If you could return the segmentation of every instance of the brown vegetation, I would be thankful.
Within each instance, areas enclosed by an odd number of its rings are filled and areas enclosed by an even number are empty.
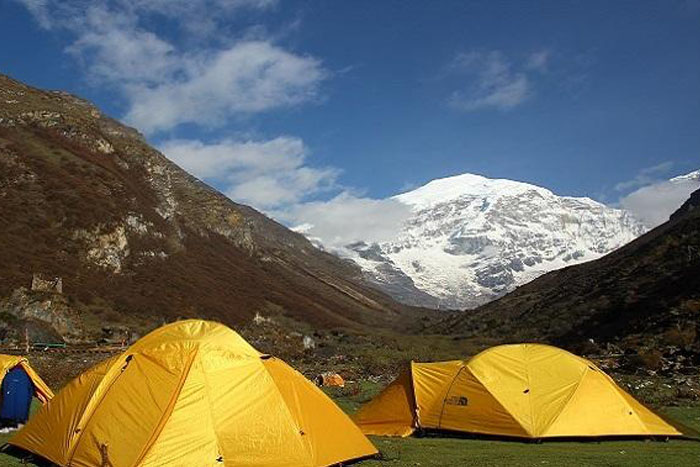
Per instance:
[[[28,287],[34,273],[61,277],[67,302],[97,334],[103,325],[126,324],[142,332],[172,319],[197,316],[240,326],[256,314],[285,316],[318,327],[341,326],[359,328],[367,326],[401,327],[404,315],[417,313],[364,285],[358,268],[315,248],[304,238],[250,208],[236,204],[180,169],[144,142],[140,134],[102,115],[90,104],[65,94],[39,91],[0,75],[0,95],[10,96],[19,103],[0,110],[0,299],[20,287]]]

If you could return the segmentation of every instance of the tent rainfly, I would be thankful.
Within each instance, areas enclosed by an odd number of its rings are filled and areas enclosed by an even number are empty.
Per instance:
[[[558,348],[537,344],[518,344],[493,347],[466,361],[451,361],[431,363],[414,363],[382,392],[358,411],[354,419],[365,434],[388,436],[410,436],[416,429],[443,430],[510,437],[529,438],[631,436],[683,436],[680,432],[644,406],[623,390],[605,373],[589,361]]]
[[[54,395],[52,391],[33,369],[26,358],[21,356],[0,354],[0,372],[1,390],[0,419],[24,423],[28,417],[32,396],[37,397],[42,404],[47,403]]]
[[[235,332],[221,324],[198,320],[186,320],[164,326],[142,338],[124,352],[83,373],[58,393],[51,403],[41,409],[9,443],[63,466],[140,466],[173,465],[324,466],[375,454],[377,450],[344,413],[312,383],[282,361],[260,353]]]

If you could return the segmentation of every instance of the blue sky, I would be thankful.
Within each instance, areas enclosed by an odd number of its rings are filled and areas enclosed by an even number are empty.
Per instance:
[[[67,90],[90,99],[109,114],[137,127],[172,159],[234,198],[255,206],[288,223],[304,222],[305,207],[335,199],[367,205],[432,179],[467,172],[534,183],[565,195],[588,196],[612,204],[639,187],[699,168],[700,157],[700,1],[434,1],[118,0],[112,1],[0,0],[0,71],[38,87]]]

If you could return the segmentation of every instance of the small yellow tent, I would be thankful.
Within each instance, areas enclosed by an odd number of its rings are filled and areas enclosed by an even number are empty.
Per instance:
[[[34,394],[39,400],[43,404],[49,401],[54,395],[52,391],[33,369],[26,358],[21,356],[0,354],[0,381],[2,381],[7,373],[14,368],[19,367],[27,374],[34,386]]]
[[[645,407],[618,386],[611,378],[589,361],[557,348],[538,344],[521,344],[492,347],[468,361],[452,361],[432,363],[411,363],[410,370],[402,374],[374,399],[362,407],[354,418],[365,434],[389,436],[408,436],[416,429],[434,429],[523,438],[627,436],[681,436],[680,432]]]
[[[345,381],[340,374],[331,372],[329,372],[320,374],[316,379],[317,386],[332,387],[338,387],[345,388]]]
[[[187,320],[164,326],[141,339],[124,352],[85,372],[70,383],[46,406],[42,408],[10,442],[60,465],[82,466],[229,465],[264,466],[324,466],[375,454],[376,449],[345,414],[311,382],[280,360],[260,353],[235,332],[220,324],[197,320]]]

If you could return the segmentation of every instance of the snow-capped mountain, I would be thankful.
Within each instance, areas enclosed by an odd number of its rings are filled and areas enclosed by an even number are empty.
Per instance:
[[[379,244],[356,243],[349,246],[351,256],[364,270],[371,281],[401,301],[411,304],[444,308],[471,308],[492,300],[549,271],[597,258],[621,246],[642,234],[646,228],[625,211],[608,207],[589,198],[558,196],[544,188],[511,180],[489,179],[479,175],[465,174],[433,181],[415,190],[395,196],[395,200],[410,206],[412,214],[392,240]]]
[[[692,181],[696,181],[700,182],[700,170],[696,170],[687,174],[674,177],[670,179],[670,182],[675,182]]]

